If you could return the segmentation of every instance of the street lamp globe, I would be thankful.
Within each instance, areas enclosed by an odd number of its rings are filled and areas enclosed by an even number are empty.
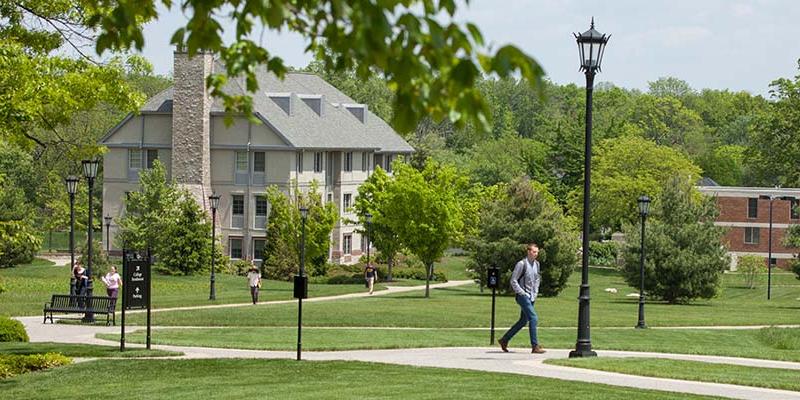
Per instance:
[[[209,196],[210,204],[211,208],[214,210],[218,209],[219,206],[220,196],[216,194],[211,194],[213,195]]]
[[[638,198],[638,204],[641,217],[642,216],[647,216],[649,212],[649,208],[651,200],[648,196],[644,195],[643,195]]]
[[[92,179],[96,178],[99,162],[96,158],[91,160],[82,160],[82,164],[84,175],[87,178]]]
[[[299,210],[301,214],[301,216],[304,220],[306,219],[308,215],[308,211],[309,211],[307,207],[300,207]]]
[[[73,195],[77,193],[77,188],[79,180],[79,178],[75,176],[71,175],[64,179],[66,184],[68,194]]]
[[[587,72],[600,71],[602,59],[606,44],[611,35],[602,34],[594,29],[594,22],[592,18],[589,30],[579,34],[574,34],[578,45],[580,61],[581,64],[580,69]]]

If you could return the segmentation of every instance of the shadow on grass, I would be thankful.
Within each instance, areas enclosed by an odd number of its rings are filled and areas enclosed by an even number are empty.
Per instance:
[[[677,307],[683,306],[694,307],[713,307],[712,303],[669,303],[664,301],[656,300],[646,300],[646,305],[676,306]],[[638,303],[638,296],[637,298],[608,300],[607,303],[616,304],[624,304],[628,305]]]

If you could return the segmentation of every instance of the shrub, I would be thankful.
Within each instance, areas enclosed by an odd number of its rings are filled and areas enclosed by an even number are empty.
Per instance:
[[[14,320],[8,317],[0,316],[0,342],[28,342],[29,338],[22,323],[16,320]]]
[[[45,354],[17,355],[0,355],[0,378],[7,378],[24,373],[37,371],[69,364],[73,361],[71,359],[59,353],[47,353]]]
[[[220,266],[220,272],[226,273],[232,275],[242,276],[246,276],[248,272],[251,267],[251,263],[246,260],[238,260],[227,263],[226,265]]]
[[[791,268],[792,270],[795,274],[797,279],[800,280],[800,260],[794,260],[791,264]]]
[[[741,272],[744,278],[746,286],[751,289],[755,288],[756,279],[759,273],[766,271],[765,259],[766,258],[754,255],[745,255],[740,257],[737,266],[737,270]]]
[[[92,248],[92,273],[95,278],[102,276],[109,271],[112,264],[107,255],[102,244],[98,241],[94,241]],[[79,245],[78,250],[79,253],[78,260],[85,268],[88,264],[88,247],[86,243]],[[121,274],[121,265],[118,267]]]
[[[32,262],[35,254],[38,251],[41,244],[41,240],[35,233],[34,229],[25,221],[0,221],[0,268],[5,268]]]
[[[426,272],[425,268],[418,268],[401,268],[393,270],[393,278],[403,279],[424,280],[426,279]],[[433,275],[432,280],[440,282],[447,282],[446,275],[442,272],[438,271],[434,271]]]
[[[591,241],[589,248],[589,264],[596,266],[615,266],[618,254],[619,245],[615,242],[603,242]]]

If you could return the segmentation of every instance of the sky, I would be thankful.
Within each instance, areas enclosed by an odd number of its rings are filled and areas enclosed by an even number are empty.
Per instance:
[[[495,49],[507,44],[514,44],[542,64],[549,80],[559,84],[575,83],[582,86],[586,79],[578,70],[578,50],[572,33],[586,31],[593,16],[597,31],[611,35],[597,82],[609,82],[625,88],[646,90],[650,81],[669,76],[685,80],[694,89],[725,89],[767,96],[770,82],[780,77],[791,78],[798,74],[797,61],[800,56],[800,48],[796,39],[800,33],[800,0],[652,0],[644,1],[622,0],[472,0],[456,14],[456,21],[475,23],[481,30],[487,45]],[[187,19],[179,9],[165,10],[162,5],[159,21],[146,25],[144,56],[152,62],[157,74],[172,74],[172,49],[168,38]],[[287,65],[303,68],[311,59],[311,55],[302,52],[308,43],[297,34],[266,32],[262,44],[275,55],[282,57]],[[225,32],[228,43],[233,38]]]

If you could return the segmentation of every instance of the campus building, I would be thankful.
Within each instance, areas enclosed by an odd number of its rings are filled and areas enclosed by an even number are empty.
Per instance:
[[[232,260],[250,256],[259,261],[267,239],[265,226],[270,207],[264,195],[268,185],[276,185],[288,195],[292,182],[296,182],[300,191],[307,191],[315,180],[325,202],[335,202],[341,217],[332,233],[330,261],[344,263],[355,262],[366,247],[366,240],[357,233],[359,226],[346,222],[355,218],[351,211],[358,188],[378,165],[390,172],[394,157],[413,152],[413,148],[384,121],[315,74],[289,72],[282,81],[262,68],[258,73],[259,91],[253,94],[253,116],[260,123],[254,123],[244,116],[235,116],[231,125],[224,124],[224,108],[220,100],[209,97],[204,79],[213,72],[223,71],[223,65],[206,53],[189,58],[185,52],[175,51],[174,56],[174,86],[149,99],[138,114],[130,114],[99,141],[109,149],[104,157],[103,213],[115,219],[110,228],[112,251],[121,251],[114,241],[117,231],[117,220],[124,212],[123,201],[127,192],[138,191],[138,174],[158,160],[165,165],[168,177],[190,192],[199,204],[211,214],[208,197],[213,193],[221,197],[217,214],[217,234]],[[224,90],[229,94],[244,94],[245,83],[239,78],[230,80]]]
[[[800,189],[780,188],[706,186],[698,186],[700,192],[714,197],[720,213],[715,225],[728,228],[724,239],[731,255],[731,269],[735,270],[739,256],[751,254],[767,258],[769,253],[770,196],[772,200],[772,263],[778,267],[787,268],[789,260],[793,258],[799,253],[800,249],[785,247],[782,243],[787,228],[791,225],[800,223],[800,209],[797,204],[800,197]]]

